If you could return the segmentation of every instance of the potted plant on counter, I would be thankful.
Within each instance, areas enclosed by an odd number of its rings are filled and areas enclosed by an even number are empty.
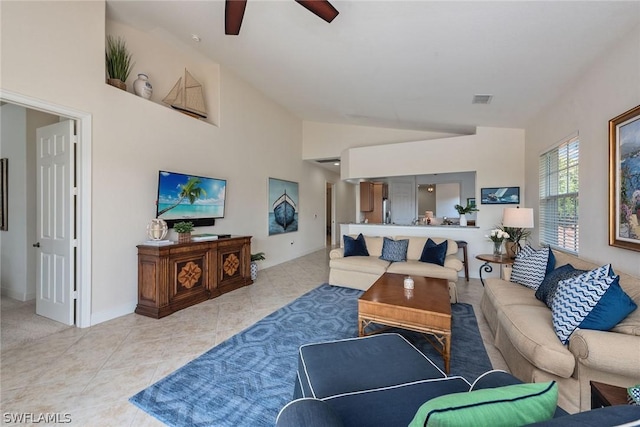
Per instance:
[[[182,222],[178,222],[174,224],[173,228],[178,234],[178,243],[187,243],[191,241],[191,233],[194,229],[194,225],[191,221],[187,222],[183,221]]]
[[[466,214],[479,211],[479,209],[477,209],[475,205],[468,204],[464,207],[459,204],[456,204],[455,207],[460,216],[460,226],[467,226],[467,223]]]
[[[264,260],[266,259],[265,256],[264,252],[259,252],[255,254],[251,254],[251,261],[250,265],[251,277],[252,281],[257,279],[257,275],[258,269],[257,261]]]

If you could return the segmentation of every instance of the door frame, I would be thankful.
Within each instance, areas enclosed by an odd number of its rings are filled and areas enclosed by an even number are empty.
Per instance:
[[[327,211],[326,206],[329,201],[331,204],[330,219],[330,236],[331,246],[336,245],[336,225],[335,221],[336,211],[336,197],[335,190],[336,184],[331,181],[325,181],[325,216]],[[331,189],[331,201],[327,200],[326,195],[326,189],[329,185]],[[325,237],[325,243],[326,241],[326,235]],[[326,225],[326,218],[325,223]]]
[[[92,240],[91,229],[91,187],[92,117],[89,113],[48,102],[4,89],[0,89],[0,101],[6,102],[27,108],[40,111],[70,119],[76,121],[76,133],[77,139],[75,164],[77,191],[76,216],[77,246],[75,262],[77,290],[77,297],[75,301],[76,315],[76,326],[82,328],[91,326],[91,274],[92,270],[91,257],[91,244]]]

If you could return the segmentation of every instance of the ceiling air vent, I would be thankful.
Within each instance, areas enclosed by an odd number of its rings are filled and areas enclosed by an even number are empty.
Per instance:
[[[492,101],[493,95],[485,95],[477,94],[473,96],[472,104],[488,104]]]
[[[334,159],[321,159],[315,161],[318,163],[322,163],[320,164],[329,163],[339,163],[340,161],[340,159],[338,158]]]

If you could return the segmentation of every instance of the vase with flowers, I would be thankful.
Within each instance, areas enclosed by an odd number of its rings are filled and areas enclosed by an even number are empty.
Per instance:
[[[491,230],[489,235],[487,236],[493,243],[493,255],[498,257],[502,255],[502,247],[503,241],[507,240],[510,236],[508,233],[499,228]]]

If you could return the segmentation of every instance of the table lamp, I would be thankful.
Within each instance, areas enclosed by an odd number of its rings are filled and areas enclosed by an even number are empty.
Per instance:
[[[506,232],[510,235],[510,239],[516,243],[515,256],[521,249],[520,240],[529,233],[524,229],[534,228],[534,216],[532,208],[504,208],[503,213],[502,225]]]

